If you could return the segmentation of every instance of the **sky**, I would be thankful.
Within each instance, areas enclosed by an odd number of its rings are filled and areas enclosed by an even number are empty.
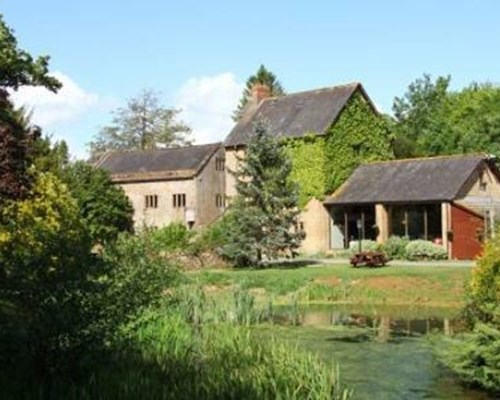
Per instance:
[[[275,73],[288,93],[360,81],[380,111],[390,113],[394,97],[403,95],[409,84],[424,74],[452,76],[452,88],[458,89],[474,81],[500,83],[500,1],[496,0],[370,0],[248,1],[92,0],[80,1],[54,0],[0,0],[0,12],[9,26],[14,29],[19,47],[35,55],[51,55],[50,70],[64,85],[56,96],[40,88],[23,88],[13,95],[16,104],[28,106],[33,112],[33,120],[55,139],[66,139],[75,158],[87,157],[87,144],[100,129],[111,122],[112,112],[145,89],[159,90],[164,106],[182,109],[178,117],[192,127],[195,143],[205,143],[223,140],[232,127],[231,113],[237,104],[246,80],[262,64]]]

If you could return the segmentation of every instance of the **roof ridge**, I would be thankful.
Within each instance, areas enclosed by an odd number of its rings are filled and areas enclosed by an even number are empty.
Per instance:
[[[280,96],[273,96],[264,98],[259,104],[259,106],[265,102],[271,100],[283,99],[284,98],[311,93],[327,91],[346,87],[351,86],[356,87],[363,84],[357,80],[352,82],[348,83],[314,89],[304,90],[296,92],[290,93]]]
[[[148,153],[168,151],[185,149],[205,147],[214,146],[221,146],[223,142],[216,142],[214,143],[198,144],[184,145],[186,146],[171,147],[151,149],[141,149],[109,151],[105,153],[111,155],[114,154],[123,154],[144,153]]]
[[[376,160],[363,163],[362,165],[368,165],[388,163],[394,163],[398,162],[400,163],[416,161],[429,161],[439,159],[465,158],[480,158],[485,159],[487,155],[484,153],[462,153],[464,154],[441,155],[424,157],[426,156],[419,157],[399,159],[385,160]]]

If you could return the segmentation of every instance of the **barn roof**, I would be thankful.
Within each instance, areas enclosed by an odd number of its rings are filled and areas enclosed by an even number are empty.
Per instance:
[[[478,155],[460,155],[429,158],[400,160],[371,163],[359,166],[344,184],[331,196],[326,199],[325,204],[333,205],[383,203],[442,201],[452,201],[458,197],[461,189],[467,182],[473,173],[485,160],[484,156]]]
[[[220,143],[200,145],[174,148],[139,151],[117,152],[109,152],[103,155],[94,165],[109,172],[114,182],[144,181],[178,179],[187,179],[197,175],[212,156],[220,147]]]
[[[269,125],[272,134],[277,137],[300,137],[307,133],[324,134],[336,120],[353,94],[359,89],[375,111],[374,106],[360,83],[355,82],[349,84],[327,88],[290,94],[285,96],[268,98],[264,99],[255,107],[247,110],[233,128],[223,144],[227,147],[232,146],[246,145],[251,137],[255,123],[260,120],[266,121]]]

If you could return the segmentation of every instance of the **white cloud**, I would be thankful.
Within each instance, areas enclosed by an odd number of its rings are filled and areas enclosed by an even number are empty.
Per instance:
[[[236,107],[242,92],[244,84],[237,81],[233,73],[227,72],[213,76],[197,77],[187,80],[176,92],[174,98],[175,107],[183,110],[179,117],[193,129],[193,136],[196,143],[206,143],[223,140],[230,130],[234,123],[231,118],[232,112]]]
[[[63,85],[61,89],[56,93],[51,92],[44,88],[40,87],[22,87],[16,92],[12,92],[12,97],[16,106],[25,106],[29,109],[33,110],[32,122],[40,126],[45,129],[51,129],[62,124],[73,122],[89,111],[98,107],[109,105],[110,101],[102,98],[99,95],[87,92],[82,88],[68,76],[60,72],[56,72],[52,75],[57,78]]]

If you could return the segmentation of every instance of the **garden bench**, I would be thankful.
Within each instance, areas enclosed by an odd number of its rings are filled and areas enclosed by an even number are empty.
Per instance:
[[[350,260],[352,267],[356,267],[359,265],[364,265],[370,267],[377,267],[384,266],[388,261],[384,253],[380,252],[370,251],[365,252],[360,252],[353,255]]]

